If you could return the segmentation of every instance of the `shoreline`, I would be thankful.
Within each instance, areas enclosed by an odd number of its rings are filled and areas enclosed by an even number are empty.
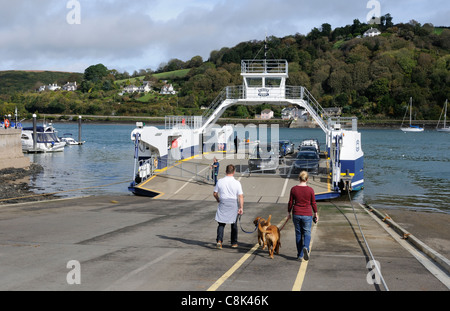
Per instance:
[[[35,190],[30,185],[30,179],[34,178],[34,180],[44,169],[40,164],[31,163],[29,168],[7,168],[0,171],[0,206],[8,204],[14,204],[28,202],[34,202],[52,199],[56,199],[59,197],[49,194],[39,194],[33,191]]]
[[[90,124],[133,125],[137,122],[148,122],[152,125],[165,125],[165,117],[133,116],[103,116],[87,115],[82,117],[82,124]],[[402,122],[401,120],[394,120],[384,119],[380,120],[376,119],[372,119],[364,120],[358,119],[358,129],[400,129]],[[217,123],[218,125],[235,124],[277,124],[284,128],[288,128],[292,121],[277,119],[264,120],[258,119],[220,118]],[[78,116],[72,115],[67,116],[63,115],[45,115],[45,119],[54,123],[69,123],[78,124]],[[418,120],[413,123],[422,126],[427,130],[435,129],[438,122],[438,120]],[[315,128],[319,129],[321,127],[315,126],[304,126],[299,128]],[[25,119],[24,122],[32,122],[32,119]],[[37,123],[42,123],[44,119],[40,118]],[[67,117],[70,119],[59,119],[62,117]],[[311,125],[311,122],[306,123]]]

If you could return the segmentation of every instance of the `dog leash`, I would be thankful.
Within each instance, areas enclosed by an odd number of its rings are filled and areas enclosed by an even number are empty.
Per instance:
[[[256,224],[255,229],[252,231],[251,232],[249,231],[244,230],[241,223],[241,216],[243,215],[238,215],[237,217],[237,221],[239,221],[239,223],[241,230],[245,233],[249,234],[253,234],[258,228],[259,221],[258,224]]]
[[[290,219],[286,217],[286,221],[285,222],[281,228],[278,230],[282,231],[285,226],[289,220]]]

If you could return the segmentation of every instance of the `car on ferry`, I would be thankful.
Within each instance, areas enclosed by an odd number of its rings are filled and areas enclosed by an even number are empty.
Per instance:
[[[302,171],[306,171],[314,174],[318,174],[319,172],[319,164],[320,158],[318,152],[314,151],[306,150],[302,150],[304,151],[299,151],[295,160],[293,163],[292,170],[293,173],[298,173]]]
[[[295,147],[293,143],[289,140],[283,140],[279,142],[279,153],[280,157],[283,157],[289,154],[293,154],[295,149]]]
[[[302,141],[298,148],[298,150],[302,150],[302,148],[307,147],[314,147],[319,154],[320,152],[320,145],[318,140],[316,139],[306,139]]]
[[[279,157],[276,145],[258,144],[250,151],[248,163],[248,168],[250,172],[263,172],[270,171],[274,172],[277,170],[279,163]]]

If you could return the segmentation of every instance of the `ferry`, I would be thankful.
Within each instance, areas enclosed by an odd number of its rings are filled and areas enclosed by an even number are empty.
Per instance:
[[[235,105],[259,105],[266,104],[300,108],[306,110],[315,122],[324,132],[326,147],[322,149],[321,175],[314,178],[320,185],[320,190],[316,190],[316,200],[334,199],[349,191],[358,191],[364,188],[364,156],[362,145],[361,134],[358,130],[357,118],[349,118],[331,117],[304,86],[286,86],[286,80],[289,76],[288,60],[255,59],[255,60],[241,60],[241,75],[243,79],[243,85],[225,87],[202,116],[166,116],[164,127],[146,126],[139,122],[130,135],[135,147],[133,180],[128,189],[136,195],[145,195],[153,197],[161,197],[163,190],[155,191],[158,185],[154,177],[168,172],[181,163],[196,160],[202,169],[190,167],[191,173],[208,178],[207,162],[199,163],[198,159],[211,159],[210,154],[226,154],[233,164],[241,162],[241,177],[249,171],[245,164],[248,159],[237,152],[236,146],[233,142],[238,131],[235,125],[218,126],[217,122],[226,109]],[[279,166],[277,178],[292,179],[293,183],[297,182],[289,167],[294,162],[284,162],[283,166]],[[257,137],[250,141],[248,146],[260,143]],[[286,197],[284,189],[280,197]],[[285,181],[285,189],[289,181]],[[255,176],[252,172],[251,177]]]

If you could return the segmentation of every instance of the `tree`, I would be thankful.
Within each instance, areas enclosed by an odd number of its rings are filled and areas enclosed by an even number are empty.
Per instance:
[[[246,106],[243,106],[241,105],[237,107],[235,114],[236,117],[245,118],[250,117],[250,115]]]
[[[307,36],[307,39],[313,41],[319,39],[321,37],[322,33],[318,28],[314,27],[311,31]]]
[[[165,71],[173,71],[183,69],[186,67],[186,64],[182,61],[178,59],[174,58],[169,61],[165,69]]]
[[[187,62],[187,68],[192,68],[199,67],[203,64],[203,60],[201,56],[193,56],[190,61]]]
[[[323,25],[322,23],[321,30],[321,35],[326,37],[330,37],[331,35],[332,29],[330,24],[326,23],[324,23]]]
[[[96,64],[98,65],[93,65],[87,68],[84,73],[84,79],[87,81],[91,81],[95,83],[102,80],[104,76],[105,77],[109,74],[109,70],[102,64]]]

